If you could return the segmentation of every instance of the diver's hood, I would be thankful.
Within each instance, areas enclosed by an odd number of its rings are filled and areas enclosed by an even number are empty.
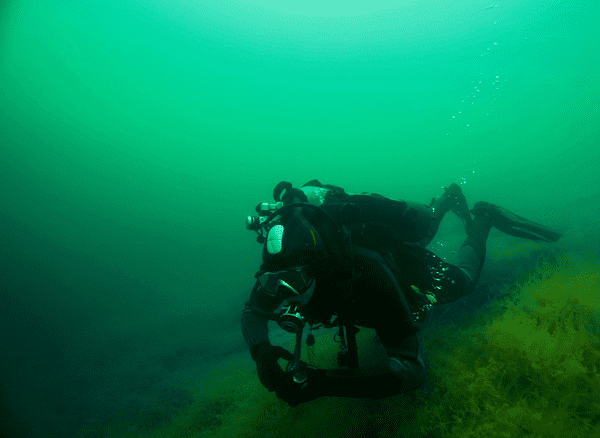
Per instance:
[[[316,228],[304,217],[300,211],[294,211],[280,223],[270,228],[267,235],[267,239],[264,245],[262,254],[263,264],[260,270],[274,272],[301,266],[313,266],[324,259],[327,255],[327,250],[322,238]]]

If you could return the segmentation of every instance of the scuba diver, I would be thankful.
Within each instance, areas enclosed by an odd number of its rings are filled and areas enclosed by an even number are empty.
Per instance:
[[[255,275],[256,281],[242,315],[242,331],[256,365],[258,377],[263,386],[293,407],[323,396],[333,396],[378,399],[422,388],[426,381],[426,369],[417,333],[432,303],[443,304],[452,302],[473,292],[484,264],[487,237],[492,227],[510,235],[533,240],[556,242],[562,234],[518,216],[499,206],[485,202],[477,202],[471,211],[459,186],[454,183],[444,189],[444,193],[428,205],[392,199],[373,193],[351,194],[340,187],[311,180],[298,189],[288,182],[281,182],[274,189],[275,204],[263,203],[256,207],[258,216],[248,216],[246,227],[258,234],[257,242],[263,244],[262,265]],[[310,332],[306,339],[308,346],[315,343],[312,329],[322,326],[328,328],[339,327],[338,334],[341,344],[337,368],[320,369],[300,361],[302,338],[307,324]],[[443,217],[450,210],[464,222],[466,237],[458,254],[458,265],[449,264],[425,248],[434,237]],[[373,328],[386,351],[388,357],[374,364],[359,366],[355,336],[359,326]],[[268,320],[276,321],[282,329],[297,335],[294,354],[269,342]],[[285,372],[278,363],[279,358],[288,361]]]

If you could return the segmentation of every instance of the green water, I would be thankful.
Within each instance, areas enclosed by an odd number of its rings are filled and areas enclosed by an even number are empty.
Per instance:
[[[353,4],[339,1],[301,2],[283,5],[270,1],[142,1],[6,0],[0,6],[0,196],[3,342],[2,403],[19,429],[25,423],[22,405],[37,409],[38,424],[32,430],[57,430],[57,412],[71,412],[73,424],[82,421],[72,395],[73,381],[89,390],[112,363],[135,351],[209,344],[218,351],[243,347],[238,318],[261,253],[243,224],[257,203],[269,201],[273,186],[282,179],[300,185],[314,177],[354,192],[373,191],[392,197],[427,202],[453,180],[461,183],[470,205],[479,199],[499,203],[519,213],[547,222],[599,192],[597,170],[600,163],[600,63],[597,1],[585,0],[525,1],[375,1]],[[577,218],[552,222],[567,233]],[[90,411],[104,405],[85,394]]]

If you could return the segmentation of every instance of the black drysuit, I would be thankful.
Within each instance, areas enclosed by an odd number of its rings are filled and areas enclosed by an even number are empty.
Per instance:
[[[354,262],[354,281],[341,286],[325,277],[317,278],[314,294],[304,310],[308,322],[315,323],[329,321],[334,314],[355,322],[359,326],[374,328],[389,357],[377,364],[355,368],[336,368],[325,371],[321,395],[330,396],[381,398],[417,389],[424,385],[426,378],[425,366],[417,335],[419,328],[415,320],[415,308],[424,304],[421,297],[412,290],[411,285],[417,286],[422,291],[432,291],[440,304],[453,301],[471,292],[481,269],[481,265],[466,270],[446,263],[425,248],[437,230],[439,220],[434,219],[426,205],[391,200],[377,195],[349,195],[336,188],[325,198],[325,202],[350,202],[358,206],[361,212],[360,221],[350,224]],[[260,344],[269,343],[267,318],[251,310],[256,309],[271,313],[280,305],[280,301],[261,291],[261,285],[257,280],[242,316],[242,332],[251,352]],[[478,272],[474,277],[468,274],[468,270]]]

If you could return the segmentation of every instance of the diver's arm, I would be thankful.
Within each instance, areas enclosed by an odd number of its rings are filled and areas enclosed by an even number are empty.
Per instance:
[[[267,311],[263,309],[273,310],[273,300],[261,293],[258,281],[252,291],[250,299],[246,304],[245,308],[242,314],[242,331],[244,338],[248,345],[252,359],[256,362],[257,374],[261,383],[270,391],[275,391],[286,374],[278,363],[279,358],[288,361],[294,359],[294,355],[280,346],[274,346],[270,344],[268,333],[268,321],[273,316],[272,312]]]
[[[242,314],[242,334],[251,352],[255,346],[262,343],[270,343],[268,335],[268,320],[266,317],[252,313],[248,303]]]
[[[256,345],[263,343],[270,343],[268,333],[268,318],[258,312],[253,312],[253,309],[258,307],[261,303],[259,292],[259,283],[257,282],[252,289],[249,301],[246,302],[245,307],[242,313],[241,324],[242,322],[242,334],[251,352]]]
[[[316,376],[315,384],[322,385],[322,394],[326,396],[333,396],[378,399],[418,389],[424,386],[426,379],[426,370],[416,333],[412,333],[404,340],[400,348],[388,348],[388,358],[372,365],[364,366],[357,368],[338,368],[319,371]]]

